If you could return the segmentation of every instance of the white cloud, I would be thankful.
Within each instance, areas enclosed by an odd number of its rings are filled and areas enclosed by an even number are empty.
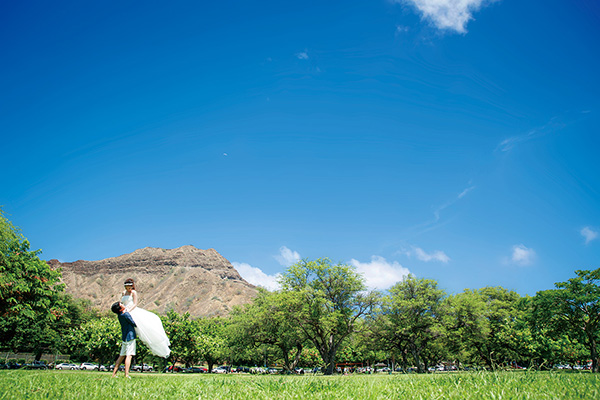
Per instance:
[[[508,152],[517,146],[528,141],[544,137],[544,136],[555,133],[559,131],[572,122],[576,120],[577,116],[573,116],[571,112],[551,118],[546,124],[532,129],[527,133],[507,138],[501,141],[495,149],[504,152]]]
[[[371,256],[371,262],[363,263],[353,258],[350,262],[365,278],[367,286],[371,289],[387,289],[401,280],[411,272],[408,269],[403,267],[402,265],[395,261],[390,263],[384,258],[380,256]]]
[[[431,21],[438,29],[445,30],[453,30],[460,33],[466,33],[466,25],[473,17],[473,13],[477,11],[484,5],[495,0],[391,0],[396,3],[402,3],[412,5],[421,13],[422,17]]]
[[[298,262],[301,258],[299,253],[291,250],[285,246],[282,246],[279,250],[280,254],[273,257],[283,266],[287,267]]]
[[[397,25],[396,28],[396,34],[401,34],[409,31],[410,29],[409,27],[401,25]]]
[[[512,254],[511,258],[512,262],[518,265],[524,266],[532,264],[536,257],[536,252],[532,249],[528,248],[522,244],[512,246]]]
[[[459,194],[457,198],[460,199],[464,197],[467,194],[474,189],[475,189],[475,186],[471,186],[465,189]]]
[[[587,227],[582,228],[580,232],[583,237],[585,238],[585,243],[586,245],[590,242],[598,238],[598,232],[586,226]]]
[[[422,249],[418,247],[413,247],[413,250],[409,254],[414,254],[419,260],[427,262],[434,261],[438,261],[446,263],[451,259],[442,251],[437,250],[431,253],[427,253]]]
[[[296,57],[301,60],[305,60],[309,59],[308,53],[305,51],[303,52],[296,53]]]
[[[438,222],[440,219],[440,215],[442,211],[449,207],[453,205],[459,200],[466,196],[468,193],[476,188],[476,186],[472,185],[465,189],[454,198],[442,205],[436,208],[433,213],[434,215],[435,220],[432,222],[434,223]]]
[[[277,281],[280,275],[279,273],[274,275],[268,275],[263,272],[260,268],[253,267],[246,263],[231,262],[234,267],[242,277],[244,279],[248,282],[254,285],[263,287],[269,290],[276,290],[281,289]]]

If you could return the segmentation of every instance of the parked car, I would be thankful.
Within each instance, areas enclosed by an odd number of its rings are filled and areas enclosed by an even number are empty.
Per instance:
[[[87,363],[82,363],[79,367],[80,370],[98,370],[98,365],[91,363],[89,363],[85,362]]]
[[[138,365],[133,366],[131,369],[134,371],[141,372],[139,371],[149,372],[153,371],[153,367],[149,365],[144,363],[142,366]]]
[[[77,370],[80,368],[75,364],[71,363],[60,363],[55,366],[55,369],[64,370],[62,369]]]
[[[207,371],[207,369],[203,367],[189,367],[191,368],[184,369],[183,372],[186,373],[206,373]]]
[[[47,369],[48,367],[44,362],[40,361],[33,361],[33,362],[26,364],[23,367],[26,369]]]
[[[173,367],[171,364],[170,366],[166,367],[164,371],[165,372],[180,372],[184,370],[181,367],[177,366]]]
[[[108,367],[104,365],[100,365],[99,367],[99,371],[109,371]]]
[[[22,367],[22,365],[18,363],[14,362],[10,362],[5,364],[0,364],[0,369],[18,369]]]
[[[213,373],[228,373],[228,368],[224,366],[220,366],[218,367],[213,369],[212,372]]]

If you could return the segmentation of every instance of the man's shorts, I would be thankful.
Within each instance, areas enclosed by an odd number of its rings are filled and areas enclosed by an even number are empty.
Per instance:
[[[134,339],[126,342],[122,342],[122,345],[120,355],[121,356],[135,355],[136,353],[136,340]]]

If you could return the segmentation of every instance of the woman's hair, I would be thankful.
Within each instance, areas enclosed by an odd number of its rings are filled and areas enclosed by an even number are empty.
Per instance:
[[[133,279],[129,278],[130,279],[125,280],[124,285],[127,286],[131,285],[133,290],[135,290],[135,283]]]

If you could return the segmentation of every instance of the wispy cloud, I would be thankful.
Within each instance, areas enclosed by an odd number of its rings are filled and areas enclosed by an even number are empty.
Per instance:
[[[580,234],[585,238],[585,243],[586,245],[590,243],[592,241],[598,238],[599,233],[588,226],[585,227],[580,230]]]
[[[249,264],[245,263],[231,262],[234,267],[242,277],[244,279],[248,282],[254,285],[263,287],[269,290],[278,290],[280,287],[278,281],[280,274],[270,275],[266,274],[259,268],[253,267]]]
[[[447,202],[435,209],[434,212],[435,222],[439,221],[440,217],[440,213],[445,209],[451,206],[459,200],[463,198],[470,192],[475,189],[475,188],[476,187],[471,185],[459,193],[456,197],[452,198]]]
[[[398,35],[409,31],[410,30],[408,26],[398,25],[396,27],[396,35]]]
[[[466,26],[469,21],[473,19],[473,13],[477,11],[483,6],[495,1],[493,0],[391,0],[396,3],[407,4],[416,8],[424,19],[431,21],[439,30],[449,30],[461,33],[466,33]]]
[[[496,149],[503,152],[508,152],[520,144],[535,139],[540,138],[564,128],[567,124],[562,121],[562,118],[554,117],[547,123],[542,126],[535,128],[524,134],[510,137],[503,140],[499,143]]]
[[[467,195],[468,193],[474,189],[475,189],[475,186],[470,186],[463,190],[457,197],[457,199],[460,199]]]
[[[512,263],[523,266],[531,265],[535,260],[536,256],[536,252],[532,249],[527,247],[522,244],[512,246],[512,252],[511,259]]]
[[[413,247],[412,250],[408,251],[407,254],[416,256],[420,260],[425,262],[438,261],[444,263],[449,263],[450,259],[443,251],[437,250],[430,253],[425,252],[424,250],[419,247]]]
[[[283,266],[287,267],[298,262],[301,258],[299,253],[291,250],[285,246],[282,246],[279,250],[280,254],[273,257]]]
[[[350,264],[354,266],[365,278],[367,286],[371,289],[378,289],[385,290],[401,280],[411,272],[408,269],[404,267],[396,261],[390,263],[383,257],[375,255],[371,257],[371,261],[364,263],[352,258]]]
[[[308,60],[309,58],[309,56],[306,50],[305,51],[297,53],[295,55],[298,59],[303,60]]]
[[[457,202],[463,200],[468,194],[476,189],[476,186],[469,182],[469,186],[450,198],[447,202],[437,207],[433,211],[433,218],[411,227],[410,230],[414,232],[415,236],[432,230],[438,228],[443,225],[440,221],[442,212],[453,205]]]

